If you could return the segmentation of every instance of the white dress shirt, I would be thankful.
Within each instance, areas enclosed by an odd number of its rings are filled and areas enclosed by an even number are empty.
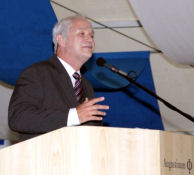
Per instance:
[[[78,115],[76,108],[72,108],[69,110],[67,122],[67,126],[72,126],[79,125],[80,123]],[[73,76],[73,75],[76,71],[67,63],[59,57],[58,58],[59,60],[62,64],[66,70],[68,74],[70,77],[73,87],[75,86],[75,81],[76,81],[74,77]],[[77,72],[81,77],[80,71],[77,71]]]

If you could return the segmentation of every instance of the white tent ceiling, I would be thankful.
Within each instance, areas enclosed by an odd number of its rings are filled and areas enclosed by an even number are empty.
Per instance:
[[[144,27],[144,28],[148,34],[155,43],[162,51],[167,57],[179,63],[186,64],[190,64],[190,65],[194,64],[194,33],[193,35],[194,27],[194,1],[190,0],[185,1],[181,0],[160,0],[162,1],[150,0],[147,1],[143,0],[130,0],[131,3],[136,13]]]
[[[116,30],[137,40],[146,44],[144,45],[122,35],[112,31],[106,28],[101,27],[93,22],[92,22],[95,29],[95,34],[96,48],[95,52],[104,52],[127,51],[151,50],[155,50],[145,45],[151,46],[152,44],[150,40],[145,36],[142,28],[140,27],[136,17],[131,10],[131,6],[127,0],[116,1],[118,0],[108,0],[104,1],[100,0],[98,2],[93,0],[92,1],[84,0],[82,1],[81,5],[75,0],[51,0],[51,3],[58,19],[59,20],[66,16],[71,15],[78,13],[86,16],[94,20],[104,24],[110,27],[112,27]],[[121,45],[117,43],[124,43]]]

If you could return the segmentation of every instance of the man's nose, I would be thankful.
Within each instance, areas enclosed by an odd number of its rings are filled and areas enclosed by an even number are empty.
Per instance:
[[[87,42],[88,41],[92,41],[93,43],[94,40],[92,36],[88,35],[86,37]]]

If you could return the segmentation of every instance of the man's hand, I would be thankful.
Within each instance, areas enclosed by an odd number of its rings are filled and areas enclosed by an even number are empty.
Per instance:
[[[104,101],[105,98],[103,97],[98,97],[100,98],[95,98],[90,100],[89,101],[87,97],[84,102],[78,106],[76,107],[78,115],[80,122],[80,123],[84,123],[88,121],[97,120],[99,121],[103,119],[104,118],[100,117],[101,116],[105,116],[107,114],[104,112],[99,110],[101,110],[101,109],[105,110],[109,109],[109,106],[105,105],[101,105],[95,104],[102,101]],[[97,115],[101,115],[99,116]]]

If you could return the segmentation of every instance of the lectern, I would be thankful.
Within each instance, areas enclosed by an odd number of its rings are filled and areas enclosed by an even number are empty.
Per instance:
[[[139,129],[116,128],[106,127],[79,126],[77,127],[65,127],[20,143],[11,146],[0,150],[0,175],[194,175],[194,136],[187,135],[155,130]]]

